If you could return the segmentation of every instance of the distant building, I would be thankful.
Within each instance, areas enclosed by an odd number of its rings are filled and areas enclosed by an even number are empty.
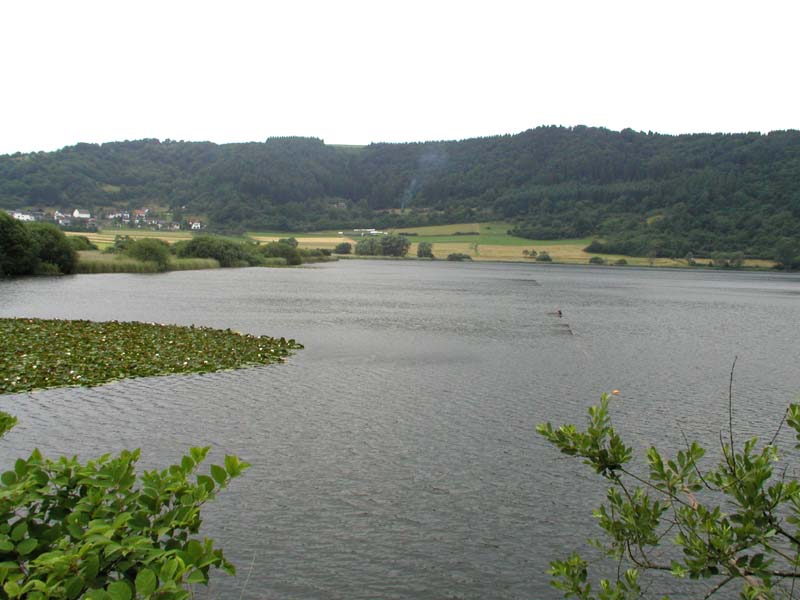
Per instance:
[[[190,226],[191,230],[200,230],[202,229],[202,225],[200,221],[195,221],[190,223]]]
[[[87,220],[91,218],[91,215],[89,211],[85,211],[77,208],[72,212],[72,217],[78,219],[85,219]]]
[[[20,221],[31,222],[36,220],[35,217],[29,214],[18,211],[14,211],[12,214],[13,218]]]

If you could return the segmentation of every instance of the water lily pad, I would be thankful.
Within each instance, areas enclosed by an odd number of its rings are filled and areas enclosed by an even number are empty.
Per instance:
[[[39,389],[73,385],[92,386],[123,378],[182,373],[210,372],[280,362],[303,345],[291,339],[249,335],[230,330],[134,322],[97,322],[78,320],[6,319],[0,321],[0,393],[16,393]]]

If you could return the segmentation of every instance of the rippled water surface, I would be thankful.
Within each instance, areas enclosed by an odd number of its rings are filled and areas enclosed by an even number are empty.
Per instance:
[[[209,508],[205,527],[240,569],[237,578],[218,576],[200,598],[421,598],[557,598],[544,572],[549,561],[581,546],[585,536],[597,534],[589,509],[603,496],[602,486],[582,467],[545,445],[533,432],[537,422],[582,421],[586,409],[604,390],[621,389],[614,418],[633,445],[673,448],[681,444],[681,431],[712,444],[727,422],[727,385],[732,360],[738,355],[735,377],[735,418],[740,435],[772,433],[784,409],[800,392],[800,278],[788,275],[521,265],[343,261],[302,269],[239,269],[144,275],[95,275],[0,282],[0,316],[136,320],[204,325],[298,339],[307,347],[284,364],[224,373],[129,380],[91,389],[64,389],[0,397],[0,408],[18,415],[21,424],[0,443],[3,463],[32,449],[90,457],[111,450],[141,446],[143,467],[169,465],[190,445],[211,444],[213,459],[233,452],[255,465]]]

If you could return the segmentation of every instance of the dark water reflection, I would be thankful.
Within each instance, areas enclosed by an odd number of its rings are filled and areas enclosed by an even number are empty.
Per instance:
[[[544,573],[549,560],[581,546],[584,537],[597,533],[588,509],[602,497],[602,486],[585,470],[544,445],[532,431],[538,421],[576,421],[604,390],[622,389],[615,418],[636,447],[680,445],[681,431],[712,443],[726,423],[727,376],[736,355],[736,422],[741,435],[771,433],[787,403],[800,393],[800,278],[785,275],[539,266],[353,261],[300,269],[247,269],[143,275],[99,275],[0,282],[0,315],[152,321],[204,325],[296,338],[308,347],[285,364],[219,374],[130,380],[92,389],[55,390],[0,398],[0,408],[19,415],[21,423],[0,445],[3,463],[38,446],[47,453],[79,453],[83,458],[122,448],[143,447],[143,466],[154,467],[176,460],[189,445],[211,444],[214,458],[233,451],[255,465],[207,511],[207,530],[240,568],[238,578],[217,577],[202,598],[554,598]]]

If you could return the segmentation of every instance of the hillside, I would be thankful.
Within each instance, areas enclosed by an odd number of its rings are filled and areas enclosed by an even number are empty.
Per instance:
[[[87,208],[93,212],[106,208],[168,207],[177,214],[202,215],[219,230],[316,230],[360,226],[418,226],[470,221],[511,220],[516,235],[538,239],[593,236],[605,240],[597,249],[630,254],[669,256],[739,250],[752,257],[772,257],[783,239],[800,239],[800,131],[782,131],[773,133],[665,135],[582,127],[541,127],[517,134],[456,141],[333,147],[311,138],[272,138],[263,143],[225,144],[147,140],[77,145],[54,152],[0,156],[0,208]]]

